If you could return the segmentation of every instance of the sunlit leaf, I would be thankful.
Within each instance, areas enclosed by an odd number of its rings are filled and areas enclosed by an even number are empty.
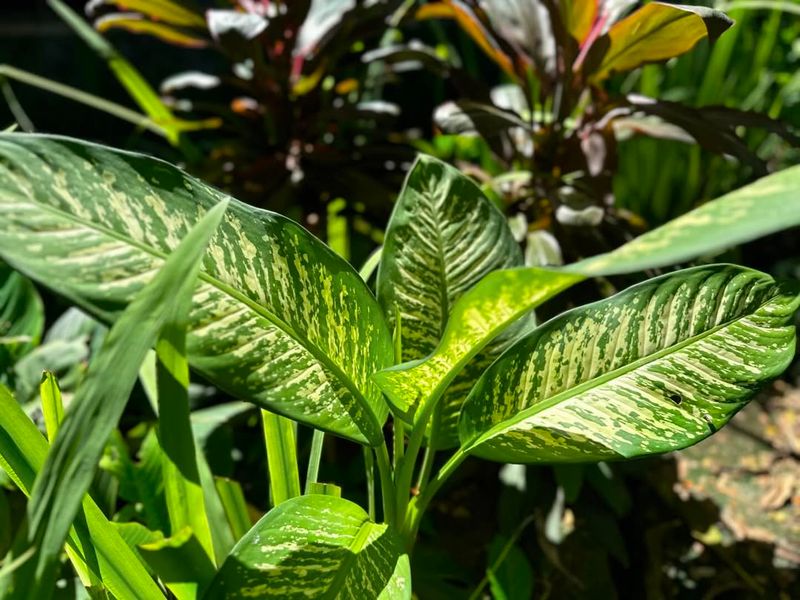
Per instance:
[[[651,2],[615,24],[608,31],[608,45],[597,68],[591,75],[592,81],[598,81],[608,77],[611,73],[628,71],[644,64],[666,60],[680,55],[692,49],[703,37],[713,41],[734,23],[721,11],[701,6],[675,5]]]
[[[166,24],[149,20],[135,13],[113,13],[99,18],[93,23],[98,32],[103,33],[112,29],[121,29],[131,33],[151,35],[171,44],[192,48],[201,48],[207,46],[209,41],[196,33],[188,32]]]
[[[397,316],[403,324],[401,337],[403,360],[422,359],[437,347],[455,302],[491,270],[522,265],[521,252],[502,214],[482,193],[474,183],[455,169],[433,158],[421,156],[411,169],[388,225],[377,282],[378,296],[393,328]],[[411,419],[420,397],[388,394],[397,409]],[[466,390],[460,390],[450,400],[459,404],[465,396]],[[472,372],[468,376],[467,389],[478,375]]]
[[[185,236],[166,260],[160,270],[132,301],[108,333],[100,350],[90,366],[86,379],[78,389],[72,410],[68,412],[32,490],[28,510],[28,534],[15,548],[16,555],[30,548],[36,548],[33,558],[14,573],[10,598],[48,598],[53,593],[58,557],[71,525],[90,486],[105,445],[120,418],[137,378],[139,366],[150,348],[155,345],[163,328],[186,319],[182,309],[189,306],[207,243],[214,232],[227,206],[227,201],[223,199],[207,213]]]
[[[67,539],[67,543],[95,576],[102,579],[106,588],[121,600],[136,600],[162,597],[159,589],[138,558],[91,498],[85,496],[82,505],[84,518],[77,520]],[[33,422],[26,416],[17,402],[4,387],[0,385],[0,465],[24,494],[29,496],[33,487],[35,478],[43,466],[48,449],[48,444]]]
[[[568,33],[579,43],[583,42],[587,37],[597,15],[599,0],[560,0],[559,4],[564,25]]]
[[[179,26],[205,27],[205,21],[201,14],[190,9],[180,3],[169,0],[91,0],[86,4],[85,11],[91,15],[102,6],[112,6],[125,11],[137,11],[157,21]]]
[[[208,379],[234,396],[322,429],[360,442],[383,443],[382,425],[389,411],[370,375],[392,363],[392,340],[376,300],[356,271],[303,228],[284,217],[233,201],[212,243],[195,293],[187,343],[190,364]],[[106,320],[112,320],[152,276],[188,229],[224,195],[159,160],[65,139],[7,134],[0,141],[0,257]]]
[[[691,269],[644,282],[606,300],[570,311],[543,325],[509,349],[482,377],[464,404],[459,425],[460,440],[468,452],[494,460],[512,462],[577,462],[627,458],[679,449],[698,442],[721,427],[748,402],[764,383],[782,373],[795,354],[794,314],[800,304],[797,290],[780,287],[770,276],[742,267],[718,265]]]
[[[204,598],[278,598],[285,599],[328,598],[379,598],[384,600],[412,598],[409,563],[398,537],[386,524],[375,524],[360,507],[346,500],[328,495],[306,495],[286,501],[263,517],[234,548],[206,592]]]
[[[775,173],[705,204],[631,241],[613,251],[569,265],[566,269],[591,276],[627,273],[671,265],[718,252],[730,247],[800,224],[800,195],[796,192],[800,186],[800,165]]]

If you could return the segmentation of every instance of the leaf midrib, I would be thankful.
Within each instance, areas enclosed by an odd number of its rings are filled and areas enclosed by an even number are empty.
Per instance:
[[[364,435],[372,444],[375,431],[380,431],[380,425],[371,408],[370,404],[357,388],[354,382],[342,371],[340,367],[331,361],[324,352],[284,321],[262,306],[227,284],[201,270],[198,279],[204,281],[245,305],[258,315],[270,322],[299,343],[317,360],[336,375],[364,409],[373,428],[369,435]],[[86,219],[51,205],[43,203],[22,193],[19,197],[55,215],[101,233],[146,253],[165,261],[168,255],[131,237],[127,237],[108,227]],[[359,430],[357,423],[354,419],[353,422]]]
[[[566,400],[599,386],[657,360],[678,351],[735,323],[750,316],[775,299],[778,294],[775,287],[773,294],[752,311],[720,324],[699,334],[649,355],[643,357],[619,368],[559,393],[528,408],[521,411],[512,417],[502,421],[478,436],[463,449],[469,452],[502,433],[507,429],[555,406]]]
[[[357,531],[352,540],[346,549],[348,553],[342,561],[341,566],[326,592],[323,594],[323,598],[332,600],[338,597],[338,594],[345,582],[351,570],[357,561],[360,553],[365,548],[365,542],[369,537],[372,530],[376,525],[365,515],[362,520]]]

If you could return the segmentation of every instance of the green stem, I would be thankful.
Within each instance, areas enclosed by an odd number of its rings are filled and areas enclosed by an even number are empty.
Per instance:
[[[395,418],[393,422],[393,464],[395,471],[398,467],[398,464],[402,461],[405,450],[405,424],[399,419]]]
[[[381,482],[381,491],[383,511],[384,513],[383,517],[385,521],[391,524],[397,524],[397,516],[395,512],[395,506],[393,501],[397,492],[392,477],[392,471],[387,448],[385,444],[381,444],[375,448],[376,462],[378,469]]]
[[[325,433],[314,428],[305,485],[305,494],[310,494],[310,489],[312,484],[317,482]]]
[[[276,506],[286,500],[300,495],[300,484],[297,460],[294,424],[291,420],[262,409],[261,413],[266,446],[272,504]]]
[[[368,506],[368,513],[373,522],[376,518],[375,493],[374,457],[371,449],[365,446],[363,449],[365,465],[367,486]]]
[[[0,65],[0,76],[15,80],[36,87],[97,109],[166,138],[168,135],[165,129],[146,116],[142,114],[115,103],[82,91],[76,88],[47,79],[25,71],[6,65]]]
[[[397,490],[396,507],[397,518],[399,523],[403,522],[408,508],[414,471],[421,446],[424,439],[426,426],[426,422],[421,422],[416,424],[409,439],[408,447],[396,471],[396,486]]]
[[[517,541],[525,528],[534,521],[534,516],[529,514],[516,529],[504,546],[496,558],[492,565],[488,567],[484,576],[481,581],[467,600],[477,600],[480,596],[484,588],[487,584],[489,580],[489,574],[496,572],[505,560],[511,549]]]
[[[409,548],[412,544],[415,537],[423,514],[433,497],[447,480],[469,455],[461,449],[458,449],[442,467],[440,470],[425,488],[421,490],[421,493],[410,501],[405,518],[404,528],[406,532],[406,537]]]
[[[431,473],[436,452],[433,448],[431,440],[430,442],[426,447],[424,452],[422,464],[418,476],[415,488],[417,491],[421,490],[426,486]]]

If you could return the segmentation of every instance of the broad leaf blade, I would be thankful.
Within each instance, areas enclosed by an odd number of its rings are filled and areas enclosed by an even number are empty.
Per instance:
[[[401,405],[410,399],[419,402],[428,398],[436,397],[452,382],[461,369],[493,339],[523,315],[564,289],[583,279],[582,275],[536,268],[520,268],[497,271],[489,274],[455,303],[441,341],[433,352],[425,359],[404,363],[379,372],[374,377],[394,405]],[[453,430],[461,405],[445,402],[441,426],[448,431]]]
[[[795,332],[791,322],[800,302],[797,292],[784,290],[767,275],[741,267],[718,265],[685,270],[639,284],[609,299],[565,313],[542,326],[505,353],[481,378],[464,405],[460,422],[460,438],[467,451],[489,459],[512,462],[574,462],[626,458],[683,448],[703,439],[725,424],[757,391],[762,384],[781,373],[794,356]]]
[[[377,282],[378,297],[393,328],[397,314],[401,320],[401,348],[404,361],[420,359],[430,354],[438,345],[455,302],[485,275],[493,270],[522,265],[522,255],[502,213],[486,198],[474,183],[456,169],[432,157],[420,156],[410,171],[388,225]],[[410,421],[421,397],[399,395],[390,393],[389,397],[398,412]],[[479,361],[477,367],[464,374],[469,388],[480,373],[492,360]],[[445,401],[459,406],[465,397],[464,393],[449,396]]]
[[[72,411],[68,413],[34,486],[28,507],[29,529],[25,548],[36,548],[33,558],[14,574],[12,598],[49,598],[55,583],[55,570],[61,548],[86,492],[89,488],[105,445],[121,415],[138,375],[139,366],[150,348],[154,346],[162,329],[180,318],[180,311],[191,297],[208,240],[213,235],[227,206],[227,201],[223,200],[209,212],[185,237],[155,277],[136,297],[109,332],[100,351],[90,366],[86,379],[76,393]]]
[[[796,192],[800,186],[800,165],[768,176],[705,204],[641,236],[613,251],[569,265],[566,269],[589,276],[621,274],[672,265],[716,252],[786,228],[800,225],[800,195]]]
[[[389,411],[369,377],[392,362],[392,340],[376,300],[355,271],[303,228],[281,216],[233,201],[211,245],[194,298],[187,343],[190,364],[208,379],[232,395],[326,431],[361,442],[383,443],[381,427]],[[67,139],[13,135],[0,136],[0,254],[16,267],[48,285],[58,281],[58,291],[102,318],[110,321],[150,278],[186,231],[224,195],[162,161]]]
[[[332,496],[308,495],[288,500],[264,516],[235,547],[207,590],[204,598],[279,598],[283,599],[328,598],[354,598],[411,599],[411,584],[408,558],[403,552],[399,537],[384,524],[375,524],[361,508],[349,501]]]
[[[692,49],[699,40],[708,37],[712,42],[734,23],[722,12],[707,7],[676,5],[652,2],[613,25],[608,32],[608,46],[597,69],[591,76],[592,80],[598,81],[608,77],[611,73],[628,71],[647,63],[662,61],[678,56]]]

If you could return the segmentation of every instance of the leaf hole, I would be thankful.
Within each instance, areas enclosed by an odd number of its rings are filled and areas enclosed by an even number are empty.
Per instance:
[[[676,393],[672,393],[667,397],[676,405],[681,405],[682,401],[682,397],[680,394]]]
[[[702,417],[705,421],[711,433],[716,433],[717,429],[716,425],[715,425],[712,417],[709,413],[705,412],[702,415]]]

